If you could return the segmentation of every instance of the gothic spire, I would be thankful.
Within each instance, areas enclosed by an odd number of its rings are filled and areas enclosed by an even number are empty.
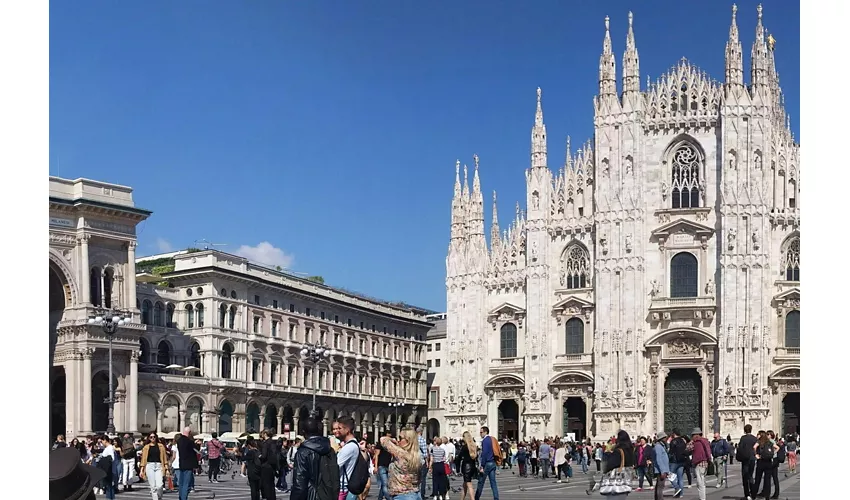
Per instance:
[[[737,6],[733,3],[732,10],[732,18],[729,33],[729,38],[726,45],[725,62],[725,76],[727,85],[743,86],[743,78],[742,49],[736,20]]]
[[[474,160],[474,174],[473,183],[472,198],[475,200],[480,200],[483,204],[483,197],[481,191],[481,185],[479,175],[479,158],[477,154],[474,154],[473,158]]]
[[[543,119],[542,102],[542,91],[539,86],[537,89],[537,104],[535,116],[535,122],[531,134],[531,164],[532,168],[547,168],[547,152],[546,129]]]
[[[492,216],[491,239],[491,246],[494,250],[498,246],[500,235],[500,230],[498,221],[497,202],[497,197],[495,189],[493,192],[493,205]]]
[[[615,60],[612,48],[612,44],[610,34],[610,24],[609,17],[605,16],[605,35],[603,43],[603,51],[600,58],[599,69],[599,96],[610,95],[616,95],[616,69]]]
[[[571,139],[568,134],[566,144],[566,153],[565,166],[566,170],[571,170],[573,162],[571,152]]]
[[[626,45],[626,49],[623,56],[623,90],[624,94],[635,93],[640,92],[639,58],[636,46],[633,25],[633,13],[629,12],[628,16],[629,24]]]
[[[768,49],[765,37],[765,32],[762,20],[763,11],[761,3],[757,6],[758,16],[756,31],[756,38],[753,44],[751,54],[751,83],[754,88],[769,86],[769,58]]]
[[[456,160],[456,177],[454,187],[454,199],[459,199],[462,193],[459,174],[460,170],[460,160]]]
[[[463,166],[464,178],[462,192],[462,197],[464,201],[468,201],[470,194],[468,180],[468,173],[467,166],[465,163]]]
[[[452,200],[451,217],[451,239],[459,239],[465,237],[465,228],[466,220],[465,205],[461,187],[459,174],[460,170],[460,161],[456,160],[456,175],[454,187],[454,195]]]

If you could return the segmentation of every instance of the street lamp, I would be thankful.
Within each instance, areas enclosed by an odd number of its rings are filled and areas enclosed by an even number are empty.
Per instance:
[[[322,360],[328,358],[330,355],[330,350],[322,344],[317,343],[315,344],[306,344],[300,351],[302,357],[312,362],[313,364],[313,388],[312,409],[311,413],[314,418],[318,418],[316,411],[317,379],[318,363]]]
[[[403,407],[406,405],[400,401],[396,401],[394,402],[390,402],[389,405],[392,408],[394,408],[394,424],[395,426],[394,433],[397,437],[399,430],[398,413],[398,409]]]
[[[114,418],[114,402],[115,404],[113,381],[113,338],[119,327],[123,326],[127,321],[123,313],[117,310],[111,311],[102,310],[95,312],[95,316],[89,318],[88,324],[101,326],[109,341],[108,363],[108,395],[106,399],[108,406],[108,422],[106,432],[110,435],[115,435]]]

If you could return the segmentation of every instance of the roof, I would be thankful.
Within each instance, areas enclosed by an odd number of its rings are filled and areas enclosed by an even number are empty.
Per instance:
[[[425,339],[433,339],[446,338],[447,334],[447,319],[432,319],[428,318],[434,325],[428,332]]]

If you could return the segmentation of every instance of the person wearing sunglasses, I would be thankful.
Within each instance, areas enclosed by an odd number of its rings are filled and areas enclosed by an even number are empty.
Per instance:
[[[160,442],[156,433],[151,433],[148,437],[148,441],[142,449],[140,468],[140,479],[147,480],[150,490],[152,500],[162,500],[163,496],[164,478],[169,474],[168,465],[167,452],[164,445]]]

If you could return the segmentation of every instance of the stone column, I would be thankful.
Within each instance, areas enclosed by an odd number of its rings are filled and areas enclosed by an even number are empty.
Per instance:
[[[293,420],[292,425],[292,432],[296,433],[297,436],[299,432],[299,423],[300,419],[299,414],[295,412],[292,419]]]
[[[704,433],[709,433],[713,429],[713,425],[708,425],[710,409],[709,401],[710,393],[710,385],[708,380],[709,376],[705,367],[699,367],[697,370],[701,378],[702,396],[700,404],[702,408],[702,420],[700,426]]]
[[[487,425],[491,433],[489,434],[501,439],[502,435],[498,425],[498,402],[493,400],[493,392],[488,390],[484,397],[484,403],[486,410]]]
[[[136,306],[136,283],[135,272],[129,272],[135,269],[135,257],[136,241],[132,241],[128,243],[128,263],[127,267],[128,271],[125,275],[126,277],[125,281],[127,302],[129,303],[124,306],[130,310],[135,310]]]
[[[179,418],[177,427],[176,431],[178,432],[182,432],[183,427],[187,425],[186,414],[187,413],[185,407],[181,407],[179,411]]]
[[[657,384],[656,388],[657,392],[656,395],[655,426],[656,430],[663,430],[668,433],[673,429],[663,429],[664,425],[664,386],[670,370],[666,367],[659,366],[658,369]]]
[[[129,402],[129,431],[133,433],[138,433],[138,362],[140,354],[140,351],[133,350],[130,354],[130,365],[129,388],[127,395]]]
[[[280,433],[280,434],[284,433],[284,416],[285,418],[284,406],[281,406],[278,410],[278,419],[277,417],[278,422],[277,424],[278,428],[275,433]]]
[[[79,359],[77,351],[72,351],[67,354],[68,357],[64,364],[66,381],[66,394],[65,403],[66,413],[66,423],[63,425],[67,433],[66,437],[69,441],[75,437],[81,437],[80,405],[79,382]]]
[[[91,432],[92,430],[92,367],[92,360],[94,349],[88,348],[82,349],[83,363],[82,386],[83,405],[82,412],[83,417],[82,428],[84,432]]]
[[[116,432],[123,433],[121,432],[126,432],[127,426],[126,413],[126,391],[116,389],[115,393],[114,424],[116,428]],[[127,382],[125,379],[125,385]]]
[[[78,238],[80,245],[80,267],[82,275],[80,280],[81,286],[81,302],[84,304],[91,304],[90,289],[91,291],[90,282],[91,271],[89,263],[89,251],[88,244],[90,236],[84,235]]]

